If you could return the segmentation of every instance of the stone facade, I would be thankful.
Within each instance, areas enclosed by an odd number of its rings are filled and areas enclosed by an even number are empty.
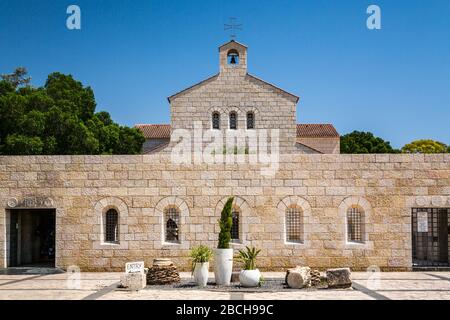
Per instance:
[[[258,165],[243,164],[211,165],[173,165],[165,155],[115,156],[52,156],[0,157],[0,267],[8,266],[9,230],[9,210],[23,203],[27,206],[56,208],[56,265],[63,268],[76,264],[81,270],[104,271],[122,271],[126,262],[144,260],[149,266],[156,257],[168,257],[185,270],[189,268],[188,252],[191,247],[201,244],[216,247],[219,228],[217,222],[223,200],[232,195],[236,196],[236,203],[241,209],[240,225],[241,241],[232,245],[237,248],[250,244],[262,249],[258,265],[263,270],[277,270],[298,265],[306,265],[316,269],[347,266],[355,270],[376,266],[382,269],[408,270],[412,268],[411,208],[450,207],[450,155],[436,155],[286,155],[281,157],[280,168],[274,177],[262,177]],[[351,205],[363,208],[365,225],[362,243],[348,243],[346,235],[346,211]],[[290,243],[285,240],[285,209],[294,205],[302,210],[303,240],[297,243]],[[178,206],[181,216],[179,225],[180,243],[164,243],[162,212],[166,206]],[[109,207],[118,210],[120,223],[118,244],[103,243],[102,216]],[[44,200],[22,201],[29,197]]]
[[[229,128],[229,115],[232,111],[237,113],[237,129],[246,129],[246,117],[248,112],[253,112],[255,116],[255,129],[279,129],[280,153],[294,153],[296,141],[296,111],[297,97],[252,76],[247,73],[247,47],[233,41],[219,47],[220,73],[199,84],[185,90],[169,98],[170,104],[172,130],[182,129],[193,130],[195,121],[201,122],[202,130],[212,130],[212,114],[217,111],[220,115],[220,128],[224,136]],[[232,65],[227,62],[227,54],[231,49],[239,53],[239,64]]]

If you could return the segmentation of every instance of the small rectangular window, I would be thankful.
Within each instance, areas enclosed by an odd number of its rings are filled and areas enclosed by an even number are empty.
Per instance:
[[[179,243],[179,225],[180,215],[178,210],[174,207],[171,207],[165,210],[165,241],[168,242],[175,243]]]
[[[230,129],[235,130],[237,129],[237,114],[235,112],[231,112],[233,113],[230,113],[229,120],[230,118],[230,124],[229,122]]]
[[[285,222],[286,228],[286,241],[294,243],[302,243],[303,239],[302,220],[300,209],[295,207],[291,207],[286,210]]]
[[[254,114],[251,112],[250,111],[247,115],[247,129],[253,129],[255,128],[254,121]]]
[[[239,234],[239,213],[237,210],[233,210],[232,215],[232,222],[231,235],[232,241],[237,242],[239,242],[240,239]]]
[[[105,217],[105,242],[112,243],[117,243],[118,241],[118,214],[116,210],[112,209],[111,209],[106,212]]]
[[[347,212],[347,233],[348,241],[350,242],[363,243],[364,241],[363,234],[364,236],[364,230],[363,213],[357,208],[355,207],[351,207]]]
[[[213,113],[212,121],[212,125],[213,129],[218,129],[216,130],[220,129],[220,117],[219,113],[215,112],[216,113]]]

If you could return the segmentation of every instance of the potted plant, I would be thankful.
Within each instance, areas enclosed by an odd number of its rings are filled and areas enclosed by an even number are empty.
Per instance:
[[[239,281],[243,287],[256,287],[260,285],[263,281],[262,276],[260,272],[256,267],[256,258],[259,253],[262,250],[258,250],[254,247],[250,248],[246,246],[246,251],[242,250],[239,250],[239,258],[244,264],[244,270],[241,271],[239,275]]]
[[[205,246],[201,245],[193,248],[190,253],[190,256],[192,260],[192,273],[194,277],[194,281],[196,282],[198,286],[203,287],[207,285],[209,270],[209,261],[211,257],[212,253],[211,249]]]
[[[219,221],[220,231],[218,239],[218,247],[214,253],[215,266],[214,270],[216,285],[229,285],[231,281],[232,270],[233,266],[233,250],[230,246],[231,237],[232,219],[232,205],[235,197],[230,197],[227,201],[221,213],[221,217]]]

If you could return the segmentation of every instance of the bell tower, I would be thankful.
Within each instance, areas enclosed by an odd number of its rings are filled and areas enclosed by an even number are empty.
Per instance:
[[[220,73],[227,73],[231,72],[240,74],[245,75],[247,72],[247,47],[234,40],[232,40],[219,47]]]

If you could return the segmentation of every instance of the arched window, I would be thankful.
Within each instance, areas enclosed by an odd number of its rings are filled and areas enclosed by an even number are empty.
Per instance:
[[[214,112],[212,116],[212,128],[215,129],[220,129],[220,114],[218,112]]]
[[[286,239],[286,242],[299,243],[303,243],[303,232],[302,213],[300,208],[294,205],[287,208],[285,214]]]
[[[104,222],[105,229],[104,233],[105,237],[104,241],[108,243],[118,243],[119,239],[119,219],[118,212],[114,209],[110,209],[106,212],[105,217],[105,224]]]
[[[232,223],[231,234],[231,238],[233,242],[238,242],[240,241],[239,228],[239,222],[240,212],[238,208],[234,207],[233,206],[232,215]]]
[[[237,113],[235,112],[231,112],[229,116],[229,128],[233,130],[236,130],[237,128]]]
[[[255,127],[255,117],[253,112],[248,112],[247,115],[247,129],[254,129]]]
[[[239,63],[239,54],[237,50],[233,49],[231,49],[227,54],[227,61],[229,65],[238,65]]]
[[[347,241],[349,242],[364,243],[365,226],[364,223],[364,212],[361,207],[355,206],[351,206],[347,211]]]
[[[179,235],[179,230],[180,214],[179,210],[175,207],[169,207],[165,210],[164,214],[165,228],[165,241],[167,242],[178,243],[180,238]]]

